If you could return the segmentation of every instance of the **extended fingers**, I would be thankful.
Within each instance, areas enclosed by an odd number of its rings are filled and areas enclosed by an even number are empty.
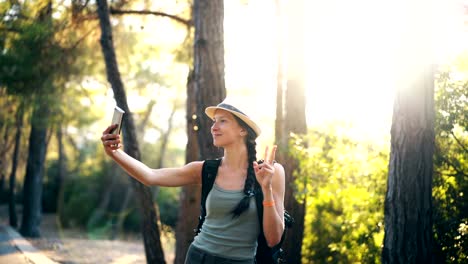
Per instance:
[[[267,163],[271,164],[275,159],[276,152],[277,148],[277,145],[273,145],[272,149],[271,147],[271,151],[269,154],[269,147],[267,146],[266,145],[264,159],[265,163]]]
[[[275,159],[276,151],[277,149],[277,145],[274,145],[272,148],[269,159],[269,162],[272,163]]]
[[[117,128],[118,124],[115,124],[108,126],[103,132],[102,134],[104,135],[106,134],[110,134],[113,130]]]
[[[269,147],[267,145],[265,148],[264,159],[265,163],[269,162],[268,157],[268,151]]]

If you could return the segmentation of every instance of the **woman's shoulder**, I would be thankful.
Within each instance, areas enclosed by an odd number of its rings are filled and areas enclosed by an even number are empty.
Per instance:
[[[201,171],[201,167],[202,168],[205,161],[193,161],[188,163],[183,167],[186,167],[192,169],[200,169]]]

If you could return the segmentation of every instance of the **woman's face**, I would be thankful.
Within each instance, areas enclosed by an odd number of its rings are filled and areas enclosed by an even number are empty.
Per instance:
[[[216,110],[213,120],[213,124],[211,128],[211,132],[213,137],[213,144],[218,147],[224,147],[231,144],[240,143],[244,143],[243,139],[247,133],[245,129],[239,125],[237,121],[231,113],[227,111],[219,109],[220,110]]]

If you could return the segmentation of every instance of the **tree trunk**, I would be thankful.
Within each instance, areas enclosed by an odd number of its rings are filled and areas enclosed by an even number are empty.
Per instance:
[[[12,167],[9,180],[9,221],[11,226],[15,228],[19,225],[18,224],[16,209],[16,199],[15,195],[16,179],[16,173],[18,162],[19,152],[21,140],[21,136],[23,124],[24,114],[24,105],[22,102],[18,109],[16,116],[16,129],[14,150],[12,160]]]
[[[280,0],[275,0],[276,10],[276,14],[277,22],[276,26],[277,30],[277,56],[278,61],[277,78],[276,114],[275,125],[275,141],[278,147],[278,155],[285,151],[287,147],[287,136],[284,135],[285,131],[284,122],[284,113],[283,109],[284,105],[285,78],[284,65],[284,58],[283,54],[284,50],[284,43],[281,43],[285,32],[282,32],[283,16],[281,2]]]
[[[123,122],[123,138],[125,145],[125,152],[136,159],[140,160],[140,154],[137,139],[136,141],[135,125],[131,113],[128,108],[126,96],[117,63],[112,36],[112,30],[110,22],[108,5],[106,0],[98,0],[98,13],[101,29],[101,37],[100,41],[105,61],[108,80],[112,87],[117,104],[126,112]],[[132,178],[131,181],[135,191],[142,216],[142,231],[147,263],[165,263],[164,254],[160,240],[160,233],[157,219],[158,219],[157,213],[153,204],[150,189]]]
[[[57,134],[58,154],[59,154],[58,161],[58,169],[57,186],[58,190],[62,189],[62,186],[66,179],[68,170],[67,163],[68,160],[65,151],[63,141],[63,131],[61,126],[59,125],[58,129],[57,130]]]
[[[176,112],[177,108],[177,104],[174,104],[170,116],[168,120],[168,127],[166,131],[161,135],[161,145],[159,153],[160,153],[159,157],[157,161],[157,167],[159,168],[163,168],[164,164],[163,165],[165,155],[167,151],[167,146],[169,142],[169,138],[171,134],[172,130],[174,116]]]
[[[174,264],[183,264],[185,259],[186,253],[190,244],[193,240],[194,234],[194,230],[198,224],[196,220],[200,212],[199,202],[200,202],[201,189],[199,185],[190,185],[182,187],[180,195],[180,207],[176,229],[176,254]],[[195,128],[198,126],[196,116],[196,96],[194,87],[193,72],[191,72],[188,78],[187,91],[187,102],[186,106],[187,116],[187,134],[186,163],[200,159],[198,142],[197,137],[198,132]]]
[[[277,113],[280,115],[284,106],[283,116],[277,117],[276,124],[276,130],[280,132],[276,137],[279,147],[279,159],[284,166],[286,177],[285,209],[288,210],[295,220],[293,228],[287,232],[283,248],[286,255],[286,262],[292,264],[301,263],[301,252],[304,228],[305,205],[305,201],[297,201],[295,197],[295,178],[292,174],[298,165],[298,161],[289,155],[288,151],[288,144],[290,137],[290,133],[301,134],[307,133],[307,127],[305,113],[305,108],[306,104],[305,97],[304,69],[305,63],[303,55],[304,53],[304,0],[296,0],[288,2],[285,6],[285,19],[290,27],[296,29],[294,30],[285,32],[287,43],[280,43],[280,47],[284,44],[287,48],[286,53],[288,64],[285,75],[286,81],[286,91],[284,94],[282,90],[284,82],[280,74],[278,76],[278,88],[277,109]],[[282,95],[285,94],[284,105]],[[281,5],[278,9],[282,10]],[[280,68],[279,73],[283,72]]]
[[[219,104],[226,96],[224,73],[224,36],[223,32],[224,14],[224,8],[223,1],[194,0],[193,15],[195,28],[194,51],[194,69],[188,79],[187,90],[187,129],[188,139],[186,157],[186,162],[222,156],[222,151],[213,146],[211,134],[211,120],[205,116],[204,110],[207,106]],[[182,188],[179,215],[176,231],[176,253],[175,264],[184,263],[185,256],[189,245],[193,239],[194,231],[200,211],[200,186],[186,186]]]
[[[395,99],[391,135],[391,150],[389,166],[389,171],[385,201],[385,231],[382,263],[433,263],[432,254],[432,188],[434,141],[434,82],[432,69],[426,68],[426,72],[418,75],[419,79],[409,87],[399,90]]]
[[[298,162],[286,152],[284,161],[282,161],[285,170],[286,178],[285,209],[288,210],[295,220],[293,228],[287,232],[283,249],[285,250],[287,263],[296,264],[301,263],[301,252],[304,227],[305,205],[305,201],[297,201],[295,197],[296,188],[294,184],[295,180],[293,173],[298,166]],[[307,127],[305,119],[305,107],[304,84],[303,80],[288,80],[287,84],[286,99],[285,128],[287,132],[283,134],[287,137],[286,143],[289,141],[289,133],[304,134],[307,132]]]
[[[39,227],[41,219],[42,184],[44,169],[44,165],[46,152],[47,128],[50,112],[48,108],[47,99],[38,96],[34,105],[34,110],[31,119],[31,130],[29,140],[29,147],[27,164],[25,180],[23,190],[23,214],[20,232],[23,236],[30,237],[40,237],[40,232]]]
[[[226,96],[225,82],[224,77],[224,36],[223,32],[224,14],[224,8],[223,1],[195,0],[194,5],[195,38],[194,43],[194,85],[197,101],[196,103],[198,127],[198,141],[201,159],[211,158],[215,158],[222,155],[222,150],[215,147],[212,142],[211,130],[212,120],[206,117],[204,111],[206,107],[220,103]]]

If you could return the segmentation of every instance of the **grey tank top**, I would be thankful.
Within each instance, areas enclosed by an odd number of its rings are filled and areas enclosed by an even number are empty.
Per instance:
[[[242,213],[239,217],[233,218],[231,211],[239,202],[244,197],[243,190],[225,190],[216,185],[216,182],[207,196],[206,206],[207,214],[200,233],[194,238],[193,245],[213,255],[238,260],[254,259],[257,245],[257,240],[260,230],[259,222],[256,208],[255,197],[251,197],[249,209]]]

